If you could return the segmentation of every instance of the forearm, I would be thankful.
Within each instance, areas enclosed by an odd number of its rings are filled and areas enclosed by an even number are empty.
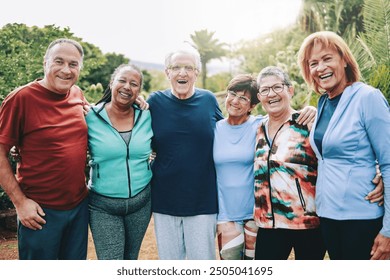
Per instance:
[[[385,236],[390,238],[390,176],[389,172],[386,171],[381,174],[383,174],[384,186],[384,202],[385,214],[383,220],[383,227],[381,231],[381,234]]]

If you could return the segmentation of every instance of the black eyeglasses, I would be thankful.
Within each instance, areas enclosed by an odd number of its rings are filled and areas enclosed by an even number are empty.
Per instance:
[[[259,94],[262,96],[267,96],[269,93],[271,88],[275,93],[279,93],[283,91],[286,84],[282,83],[279,83],[267,88],[266,86],[262,87],[259,88]]]
[[[236,92],[228,90],[227,93],[228,97],[232,99],[236,98],[237,97],[238,97],[239,102],[243,104],[246,104],[251,102],[251,101],[248,97],[240,95],[239,96]]]

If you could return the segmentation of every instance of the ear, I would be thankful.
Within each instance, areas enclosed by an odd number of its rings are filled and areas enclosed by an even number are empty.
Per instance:
[[[195,71],[194,75],[195,73],[195,78],[196,80],[200,72],[196,67]]]
[[[169,81],[170,79],[169,71],[166,67],[165,72],[166,76],[168,79]]]
[[[289,86],[288,88],[288,92],[291,98],[294,96],[294,87],[293,86]]]

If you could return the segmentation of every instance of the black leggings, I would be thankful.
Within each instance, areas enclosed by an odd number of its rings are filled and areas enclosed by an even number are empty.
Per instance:
[[[323,260],[325,253],[325,249],[320,230],[318,229],[293,230],[289,229],[267,229],[259,228],[257,236],[255,252],[255,260],[287,260],[290,254],[293,247],[296,260]]]
[[[326,218],[320,218],[321,227],[325,244],[327,248],[330,259],[335,260],[369,260],[371,256],[370,254],[374,240],[382,227],[382,218],[367,220],[334,220]]]

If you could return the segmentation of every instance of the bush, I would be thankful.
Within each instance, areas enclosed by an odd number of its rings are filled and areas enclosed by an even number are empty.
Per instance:
[[[14,206],[12,202],[11,201],[8,196],[2,188],[0,186],[0,211],[14,208]]]
[[[13,209],[14,207],[13,203],[12,202],[4,190],[3,190],[0,185],[0,211],[2,210]],[[10,163],[12,168],[15,174],[16,168],[16,161],[9,157]]]

